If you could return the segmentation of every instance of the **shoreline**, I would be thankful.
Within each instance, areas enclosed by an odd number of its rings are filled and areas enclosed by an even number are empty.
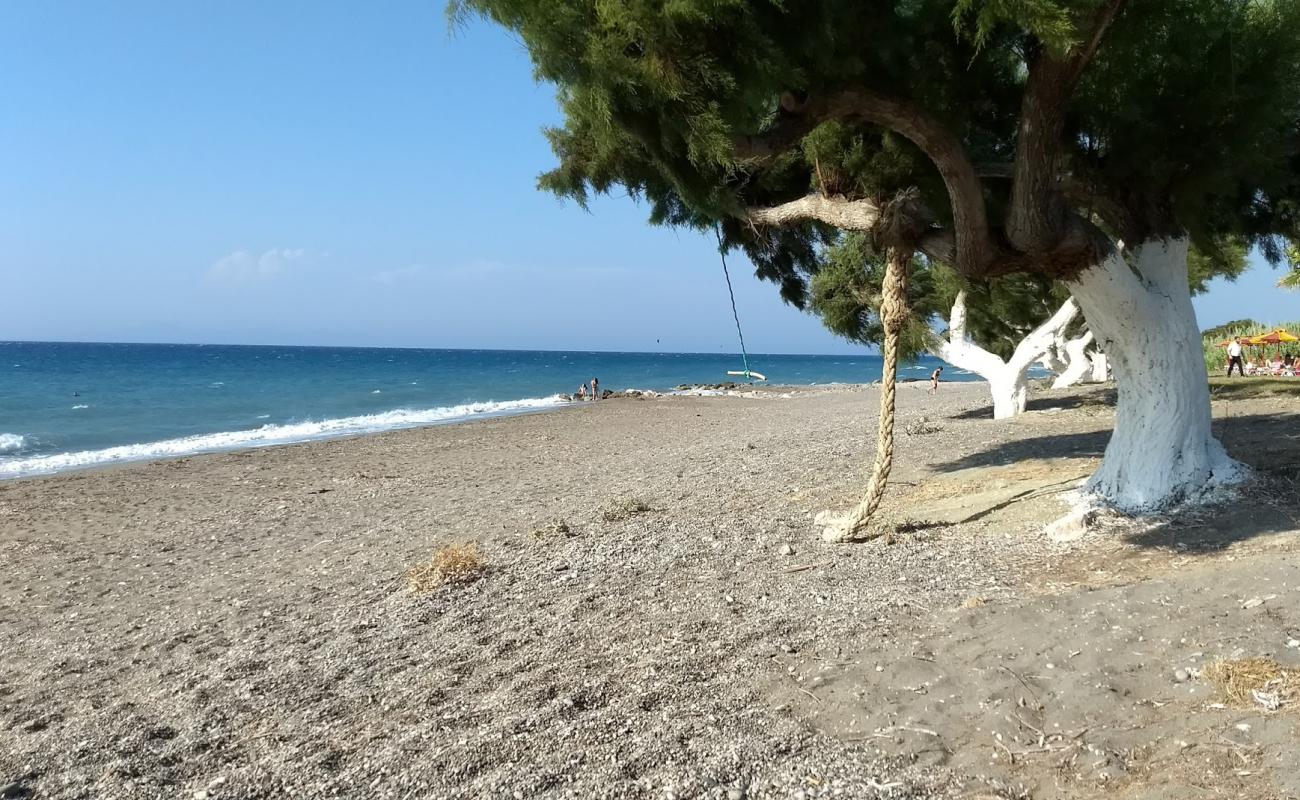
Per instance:
[[[415,417],[444,409],[397,409],[372,415],[290,423],[269,424],[254,428],[198,434],[181,438],[122,444],[94,450],[75,450],[24,457],[0,457],[0,483],[106,468],[111,466],[144,463],[211,454],[239,452],[315,442],[377,435],[393,431],[470,423],[481,420],[565,410],[591,403],[560,395],[550,397],[468,403],[458,408],[508,406],[502,410],[470,411],[450,418],[405,422],[400,419],[386,424],[370,423],[372,419],[405,415]],[[806,384],[751,384],[724,382],[717,384],[699,384],[667,390],[626,389],[615,392],[608,400],[686,396],[754,397],[769,394],[795,395],[805,392],[831,389],[858,390],[875,386],[878,382],[838,382]],[[329,432],[327,425],[366,419],[352,430]],[[282,435],[279,431],[314,426],[327,429],[307,433]],[[20,470],[14,464],[62,461],[48,466],[29,466]],[[929,378],[901,378],[896,384],[924,383]],[[948,385],[981,384],[985,381],[947,381]],[[236,440],[226,444],[217,440]]]

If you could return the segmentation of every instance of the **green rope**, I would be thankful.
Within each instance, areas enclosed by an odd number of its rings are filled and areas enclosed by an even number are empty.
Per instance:
[[[731,305],[739,339],[745,376],[746,380],[752,383],[752,378],[748,364],[747,355],[733,291],[725,256],[726,251],[721,234],[720,225],[715,225],[715,235],[717,239],[723,269],[728,289]]]

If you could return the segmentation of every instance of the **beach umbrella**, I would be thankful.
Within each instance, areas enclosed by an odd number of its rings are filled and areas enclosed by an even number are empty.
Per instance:
[[[1256,345],[1290,343],[1300,341],[1300,337],[1294,335],[1283,329],[1277,329],[1271,332],[1253,337],[1248,342]]]

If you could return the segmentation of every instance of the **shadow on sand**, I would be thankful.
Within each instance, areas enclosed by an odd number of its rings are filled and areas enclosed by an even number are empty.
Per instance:
[[[1214,419],[1213,431],[1234,458],[1250,466],[1257,474],[1228,505],[1179,511],[1161,519],[1156,525],[1125,537],[1125,541],[1136,546],[1198,552],[1214,552],[1241,541],[1277,533],[1300,530],[1300,413],[1238,415]],[[1029,459],[1100,458],[1110,437],[1110,431],[1095,431],[1026,438],[1007,442],[933,467],[941,473],[973,468],[1001,466]],[[1045,398],[1045,407],[1064,406],[1063,398]],[[1084,396],[1079,405],[1087,404],[1090,396]]]

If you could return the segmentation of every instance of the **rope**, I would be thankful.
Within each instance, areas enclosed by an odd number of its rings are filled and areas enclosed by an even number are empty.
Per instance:
[[[822,534],[827,541],[840,542],[856,538],[866,527],[880,506],[892,467],[894,436],[898,345],[899,333],[907,319],[907,269],[912,254],[895,248],[888,251],[886,271],[882,287],[881,319],[884,327],[883,366],[876,457],[867,490],[857,506],[848,516],[834,522]],[[877,533],[869,538],[881,535]]]
[[[717,240],[722,264],[729,294],[732,309],[739,340],[745,377],[747,381],[752,381],[747,359],[747,355],[733,291],[725,256],[726,252],[721,233],[720,225],[715,225],[715,236]]]

